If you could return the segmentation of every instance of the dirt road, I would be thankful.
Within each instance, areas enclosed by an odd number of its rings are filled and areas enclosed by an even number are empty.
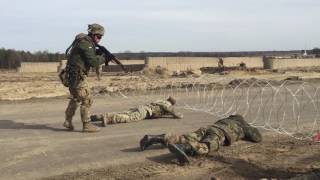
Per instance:
[[[214,120],[208,115],[183,111],[186,117],[182,120],[167,119],[149,120],[128,124],[113,125],[102,129],[100,133],[92,134],[86,134],[80,133],[81,127],[78,112],[75,120],[76,124],[76,132],[70,132],[66,131],[61,127],[64,117],[64,111],[67,104],[67,99],[45,99],[43,100],[32,100],[16,103],[2,103],[0,110],[1,117],[0,119],[1,149],[0,159],[3,159],[0,163],[0,179],[30,179],[60,174],[67,172],[103,167],[110,165],[128,164],[138,162],[145,162],[146,158],[166,153],[165,148],[158,151],[137,152],[139,139],[146,133],[162,133],[165,131],[179,131],[181,132],[194,129],[200,125],[206,125]],[[127,102],[125,98],[119,100],[112,98],[96,98],[92,112],[115,111],[123,110],[133,106],[133,102]]]
[[[138,146],[139,139],[145,134],[155,134],[173,131],[182,133],[190,130],[194,130],[201,126],[206,126],[218,119],[206,113],[196,112],[178,109],[185,115],[184,119],[178,120],[165,118],[154,120],[146,120],[134,123],[113,125],[101,129],[101,132],[93,134],[84,134],[80,132],[81,126],[78,111],[75,121],[76,131],[72,132],[65,131],[62,126],[67,99],[63,98],[55,98],[53,99],[37,99],[14,102],[0,102],[1,151],[0,156],[0,179],[32,179],[49,177],[49,179],[139,179],[143,178],[162,179],[172,178],[177,179],[206,179],[212,176],[227,178],[239,178],[286,177],[291,177],[297,174],[311,171],[320,167],[319,163],[314,159],[319,157],[318,152],[318,145],[307,141],[300,141],[276,134],[264,132],[265,138],[264,143],[258,144],[239,142],[229,147],[225,147],[217,154],[208,158],[202,158],[195,160],[189,167],[180,167],[175,164],[173,157],[169,155],[166,149],[158,147],[140,153]],[[115,98],[103,96],[97,96],[92,109],[92,113],[108,111],[120,111],[145,102],[151,99],[138,97],[134,98]]]

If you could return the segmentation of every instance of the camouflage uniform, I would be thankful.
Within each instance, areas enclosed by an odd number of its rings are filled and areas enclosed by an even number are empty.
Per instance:
[[[226,118],[222,119],[207,127],[203,127],[193,132],[180,135],[173,134],[151,135],[146,135],[142,138],[140,142],[140,146],[141,150],[145,150],[149,145],[160,143],[168,147],[171,152],[172,145],[177,144],[189,146],[189,152],[192,152],[188,155],[204,155],[209,153],[218,151],[221,146],[226,145],[230,145],[234,142],[240,140],[246,140],[254,142],[260,142],[262,139],[260,132],[255,128],[251,126],[244,120],[242,116],[238,115],[233,115]],[[174,152],[176,152],[177,147],[174,147]],[[177,149],[179,150],[178,154],[181,154],[181,150]]]
[[[71,97],[67,108],[65,112],[66,120],[64,126],[68,128],[73,129],[72,123],[72,119],[80,103],[80,109],[81,119],[84,124],[90,122],[89,117],[89,110],[92,104],[92,99],[89,92],[90,90],[88,85],[87,78],[90,68],[91,67],[96,67],[104,63],[105,59],[101,56],[96,55],[95,48],[95,44],[93,40],[90,36],[83,34],[79,34],[74,41],[68,50],[71,49],[68,55],[68,59],[66,67],[66,77],[68,82],[68,86]]]
[[[145,119],[150,119],[159,118],[165,115],[171,115],[175,118],[182,118],[182,114],[176,113],[174,109],[172,104],[167,100],[167,101],[163,100],[159,100],[157,101],[156,101],[146,105],[142,105],[135,108],[133,108],[128,111],[121,112],[117,113],[105,113],[104,115],[100,116],[101,120],[97,120],[93,117],[98,116],[96,115],[91,116],[91,120],[94,121],[101,121],[105,124],[109,124],[126,123],[138,121]]]
[[[208,154],[209,152],[218,151],[219,147],[223,145],[230,145],[234,142],[244,138],[245,136],[242,126],[241,122],[238,120],[243,118],[237,115],[222,119],[207,127],[202,127],[197,130],[193,132],[181,135],[171,134],[166,134],[164,138],[165,145],[172,144],[183,144],[187,143],[191,145],[197,154],[201,155],[202,154]]]
[[[224,63],[223,65],[224,62],[222,58],[219,58],[218,63],[218,69],[220,72],[224,71]]]

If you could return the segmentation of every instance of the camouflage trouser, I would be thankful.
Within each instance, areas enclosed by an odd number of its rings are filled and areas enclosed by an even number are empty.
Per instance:
[[[69,91],[71,96],[70,99],[68,106],[65,112],[66,117],[66,121],[67,121],[71,122],[74,115],[80,103],[80,113],[82,122],[89,122],[89,110],[93,102],[89,92],[89,87],[86,78],[86,76],[84,76],[82,80],[79,80],[79,81],[75,86],[69,87]]]
[[[109,124],[126,123],[139,121],[144,119],[147,118],[148,113],[145,107],[144,106],[140,106],[136,108],[132,108],[131,110],[117,113],[106,113],[104,117],[105,118],[107,118],[107,123]]]
[[[186,143],[191,145],[197,154],[201,155],[202,154],[207,154],[211,152],[219,151],[220,146],[225,145],[229,145],[234,142],[240,139],[244,139],[244,132],[238,120],[239,116],[230,116],[230,117],[217,121],[215,124],[206,128],[200,128],[193,132],[181,135],[169,134],[165,134],[165,144],[182,144]]]
[[[171,134],[170,133],[165,135],[165,143],[166,145],[171,144],[190,144],[195,151],[197,155],[207,154],[212,151],[217,151],[221,145],[223,145],[225,139],[224,138],[224,133],[220,129],[214,128],[208,127],[210,128],[200,128],[197,130],[193,132],[181,135]]]

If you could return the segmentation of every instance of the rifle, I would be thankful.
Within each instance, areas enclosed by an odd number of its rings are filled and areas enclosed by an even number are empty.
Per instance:
[[[112,61],[119,65],[120,65],[123,70],[123,71],[127,72],[127,71],[122,63],[111,53],[103,46],[98,44],[96,46],[98,47],[97,52],[98,55],[103,55],[106,61],[105,60],[105,65],[108,66],[109,62]]]

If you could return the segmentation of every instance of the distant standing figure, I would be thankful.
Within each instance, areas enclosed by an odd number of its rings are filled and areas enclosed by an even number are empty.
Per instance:
[[[240,66],[240,70],[246,70],[247,68],[246,69],[246,64],[243,62],[242,62],[238,65]]]
[[[222,58],[219,58],[218,64],[218,68],[220,72],[224,71],[224,62]]]

